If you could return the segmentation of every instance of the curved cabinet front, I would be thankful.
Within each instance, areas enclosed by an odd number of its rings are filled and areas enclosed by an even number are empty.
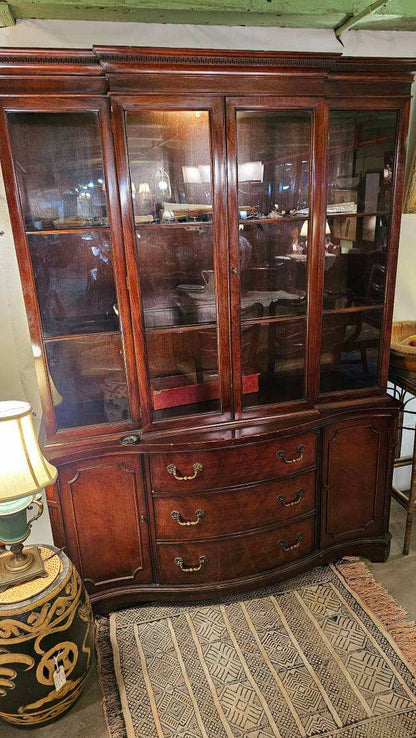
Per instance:
[[[385,559],[389,549],[388,508],[392,469],[394,410],[345,413],[338,419],[328,416],[316,420],[306,432],[214,448],[210,445],[189,451],[166,451],[166,445],[158,452],[141,445],[128,450],[120,448],[59,465],[59,497],[50,496],[55,537],[64,533],[68,553],[78,568],[95,605],[100,608],[131,604],[136,600],[210,596],[222,591],[240,590],[269,583],[345,555],[361,554],[378,561]],[[192,469],[199,462],[203,468]]]
[[[68,554],[78,569],[90,593],[152,582],[152,577],[147,519],[140,456],[118,454],[92,458],[61,466],[59,476],[60,497],[66,535]]]
[[[313,551],[315,539],[315,520],[313,516],[276,529],[225,538],[220,540],[208,540],[195,542],[159,544],[158,551],[161,584],[187,585],[214,582],[225,582],[229,580],[244,579],[262,573],[266,573],[276,568],[300,559]]]

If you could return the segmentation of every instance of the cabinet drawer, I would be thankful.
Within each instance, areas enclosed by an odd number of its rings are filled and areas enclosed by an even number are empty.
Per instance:
[[[218,450],[152,455],[150,460],[153,490],[157,492],[185,492],[219,488],[269,479],[290,474],[316,465],[316,434],[311,432],[306,434],[280,438],[276,440]]]
[[[248,534],[216,541],[189,542],[181,544],[158,544],[158,552],[161,583],[191,585],[199,583],[231,580],[264,572],[299,559],[313,551],[315,534],[315,517],[310,517],[270,531]]]
[[[160,497],[154,499],[157,539],[193,540],[231,534],[255,529],[279,523],[313,510],[315,505],[315,472],[311,471],[289,479],[264,483],[243,489],[234,489],[211,493]]]

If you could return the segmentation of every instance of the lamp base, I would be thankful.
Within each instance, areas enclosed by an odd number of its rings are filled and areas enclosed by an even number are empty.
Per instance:
[[[8,587],[16,585],[47,574],[38,547],[32,546],[16,551],[10,551],[0,554],[0,589],[2,590]]]

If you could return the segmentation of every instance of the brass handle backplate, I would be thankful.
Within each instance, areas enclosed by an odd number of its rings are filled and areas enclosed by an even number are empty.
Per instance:
[[[170,515],[172,519],[177,521],[180,526],[186,526],[184,527],[194,526],[198,524],[202,518],[206,515],[205,511],[201,509],[197,509],[195,512],[196,520],[189,521],[185,521],[182,516],[178,511],[172,511]]]
[[[191,573],[200,571],[203,565],[204,565],[208,562],[208,558],[204,555],[199,556],[199,566],[194,566],[188,567],[184,565],[183,557],[175,557],[174,562],[184,573]]]
[[[306,450],[306,446],[302,444],[301,443],[298,447],[297,452],[297,456],[291,459],[287,459],[286,456],[286,452],[283,450],[279,450],[276,454],[284,463],[289,464],[298,463],[303,457],[304,451]]]
[[[294,544],[287,544],[283,541],[281,540],[277,543],[278,547],[285,551],[290,551],[294,550],[298,548],[303,538],[303,534],[299,533]]]
[[[199,473],[203,470],[203,465],[197,461],[193,466],[194,473],[191,475],[183,475],[178,474],[177,467],[171,463],[167,467],[167,472],[173,475],[176,480],[181,481],[190,481],[196,478]]]
[[[294,499],[288,502],[286,499],[285,495],[281,494],[276,498],[277,501],[281,503],[284,507],[290,507],[299,504],[304,495],[304,489],[302,488],[297,491],[297,492]]]

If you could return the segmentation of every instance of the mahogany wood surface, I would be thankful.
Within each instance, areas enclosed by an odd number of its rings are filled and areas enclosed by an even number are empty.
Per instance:
[[[151,599],[201,599],[269,584],[344,555],[362,555],[384,561],[389,551],[388,518],[398,404],[386,392],[411,83],[416,64],[414,59],[356,58],[327,54],[171,49],[96,46],[92,49],[0,49],[0,111],[1,161],[42,401],[47,456],[59,467],[58,483],[46,490],[55,543],[65,548],[82,575],[97,611]],[[8,113],[97,113],[108,225],[84,224],[82,231],[97,245],[109,230],[120,331],[108,332],[109,345],[120,336],[121,354],[105,373],[104,350],[93,363],[75,352],[106,333],[47,334],[41,321],[65,276],[62,255],[73,242],[80,249],[77,223],[45,224],[28,224],[19,152],[12,142]],[[200,164],[211,167],[213,217],[204,222],[136,224],[133,199],[150,187],[145,178],[133,183],[125,122],[127,113],[144,111],[208,111],[211,155]],[[379,241],[358,240],[361,262],[333,237],[343,218],[326,211],[327,200],[330,111],[357,111],[357,115],[378,111],[398,111],[398,127],[385,164],[392,167],[391,204],[348,214],[361,234],[366,216],[378,219]],[[264,182],[247,182],[242,203],[238,179],[238,110],[264,115],[287,111],[310,111],[309,182],[308,214],[291,214],[281,226],[264,210],[253,213],[245,232],[257,249],[247,272],[240,240],[240,207],[258,206],[265,193]],[[337,389],[343,349],[336,351],[337,330],[328,331],[324,310],[340,333],[362,323],[371,334],[374,303],[356,300],[340,282],[344,262],[351,264],[347,278],[370,279],[361,273],[382,249],[388,257],[376,266],[385,276],[384,299],[375,308],[382,317],[376,379],[366,384],[365,350],[374,347],[374,336],[364,343],[363,369]],[[167,372],[179,341],[185,355],[218,355],[217,405],[154,411],[150,382]],[[93,411],[103,422],[83,426],[59,427],[61,387],[51,385],[46,347],[74,346],[74,360],[87,372]],[[212,327],[186,317],[181,324],[158,325],[150,332],[145,324],[145,309],[165,307],[163,301],[183,281],[198,289],[200,272],[214,269],[217,345],[212,347]],[[261,304],[244,314],[248,286],[258,288],[268,268],[274,279],[288,253],[289,237],[308,220],[307,265],[289,263],[295,286],[306,285],[306,299],[297,313],[285,305],[274,312]],[[263,361],[267,350],[272,380],[266,383],[267,367],[260,371],[264,396],[242,395],[242,369]],[[50,293],[36,294],[40,287],[31,258],[32,251],[48,253]],[[320,374],[334,370],[333,392],[320,392]],[[327,278],[330,248],[339,267]],[[250,355],[241,332],[240,318],[252,343]],[[278,241],[272,265],[266,261],[273,241]],[[354,162],[364,148],[356,133]],[[76,317],[82,313],[74,291],[71,295]],[[331,224],[331,249],[327,243],[327,219]],[[138,229],[144,236],[138,258]],[[200,228],[203,234],[198,240],[190,231]],[[273,392],[277,376],[283,392]],[[109,308],[103,302],[97,311],[100,316]],[[382,131],[376,131],[374,141],[383,141]],[[184,375],[190,371],[181,358]],[[127,381],[120,381],[120,365]]]
[[[157,537],[159,541],[167,539],[178,540],[193,540],[207,537],[227,535],[269,526],[312,511],[315,507],[316,487],[316,476],[313,470],[291,478],[245,486],[239,489],[234,488],[202,494],[185,494],[176,496],[168,494],[154,494],[153,502]],[[199,509],[203,514],[196,514]]]
[[[213,489],[289,475],[316,466],[316,433],[308,433],[264,443],[247,444],[243,449],[231,449],[206,452],[202,451],[183,454],[166,454],[153,456],[150,463],[152,483],[154,492],[185,492]],[[193,479],[178,480],[168,468],[171,464],[175,467],[177,476],[189,476],[195,474],[193,470],[194,463],[202,466]]]
[[[218,541],[206,540],[189,543],[162,543],[158,545],[161,584],[187,584],[190,578],[196,584],[201,583],[232,580],[255,574],[259,571],[266,572],[298,559],[312,552],[314,547],[315,529],[315,518],[309,517],[292,522],[286,526],[269,531],[248,534],[222,539]],[[180,569],[175,560],[178,556],[183,560],[184,569],[201,567],[198,571],[192,572]],[[200,556],[206,556],[206,563],[200,563]]]

